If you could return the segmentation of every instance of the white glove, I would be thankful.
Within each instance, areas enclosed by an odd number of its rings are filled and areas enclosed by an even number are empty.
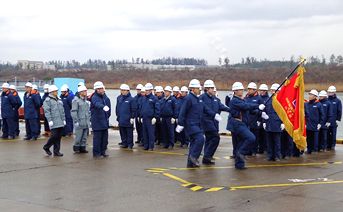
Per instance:
[[[218,114],[216,114],[214,118],[215,120],[219,122],[223,120],[222,119],[220,115]]]
[[[156,122],[156,118],[152,118],[151,123],[153,126]]]
[[[282,123],[280,127],[281,130],[284,130],[285,129],[285,125]]]
[[[266,123],[263,123],[263,127],[265,131],[266,129]]]
[[[269,116],[264,112],[262,112],[261,117],[266,120],[270,119],[269,118]]]
[[[109,107],[107,105],[103,107],[103,109],[105,112],[109,111]]]
[[[317,130],[319,130],[321,128],[321,124],[318,124],[317,126]]]
[[[324,125],[327,127],[328,127],[332,124],[329,122],[328,122]]]
[[[227,96],[231,99],[232,99],[233,95],[233,93],[231,91]]]
[[[134,123],[134,119],[132,117],[130,120],[130,124],[133,125]]]
[[[162,122],[162,118],[160,118],[160,122]]]
[[[174,124],[175,123],[175,119],[173,118],[171,118],[171,124]]]
[[[264,104],[260,104],[258,108],[260,109],[258,110],[262,110],[261,111],[265,109],[265,105]]]
[[[183,132],[184,127],[179,125],[178,124],[175,130],[177,133],[181,133],[182,130]]]
[[[143,118],[140,118],[141,122],[142,124],[143,122]]]
[[[261,124],[261,122],[259,121],[257,121],[257,126],[260,126]]]
[[[66,126],[66,121],[63,121],[64,126]]]
[[[178,119],[175,119],[175,123],[178,124]]]
[[[76,128],[79,127],[79,122],[78,122],[74,124]]]
[[[52,127],[53,125],[53,121],[49,121],[48,125],[49,123],[49,127]]]
[[[336,125],[339,126],[337,125],[341,122],[337,120],[336,120]]]

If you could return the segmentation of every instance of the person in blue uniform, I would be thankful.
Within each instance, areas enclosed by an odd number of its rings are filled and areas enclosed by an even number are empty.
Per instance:
[[[142,95],[141,94],[141,90],[143,87],[143,85],[142,84],[138,84],[136,88],[137,94],[134,98],[134,100],[136,103],[136,110],[135,123],[137,134],[137,141],[136,139],[135,143],[141,143],[143,135],[142,124],[139,120],[139,110],[141,102]]]
[[[146,150],[153,151],[155,142],[155,134],[156,120],[160,118],[160,103],[158,99],[155,95],[152,94],[152,91],[153,87],[151,83],[147,83],[145,86],[145,95],[142,99],[141,107],[140,112],[141,123],[143,123],[143,134],[144,146],[143,150]]]
[[[327,91],[329,96],[328,99],[331,103],[332,104],[333,118],[328,130],[328,134],[327,149],[330,150],[334,150],[336,145],[336,142],[337,128],[341,120],[342,114],[342,105],[341,100],[337,98],[335,86],[330,86]]]
[[[15,98],[16,102],[16,104],[14,108],[14,113],[15,113],[14,117],[15,131],[15,135],[18,136],[19,136],[20,132],[19,127],[19,108],[21,107],[22,103],[22,102],[19,96],[17,90],[16,92],[16,87],[14,85],[10,85],[9,87],[11,91],[11,92]]]
[[[24,95],[24,114],[26,130],[26,136],[23,140],[37,140],[37,138],[39,134],[39,130],[37,124],[38,115],[37,112],[37,108],[39,108],[41,103],[39,98],[35,91],[33,90],[32,89],[32,84],[28,82],[25,86],[25,91],[26,91]]]
[[[5,138],[14,139],[15,137],[15,125],[14,121],[15,113],[14,109],[16,106],[16,100],[9,88],[9,84],[5,82],[2,86],[3,91],[1,95],[1,114],[3,122],[2,130],[2,134],[1,138]]]
[[[262,124],[260,124],[258,146],[258,153],[261,154],[267,154],[267,138],[266,133],[263,127],[262,126],[263,123],[265,123],[265,121],[266,120],[262,119]],[[260,96],[262,98],[263,104],[267,101],[269,97],[268,90],[268,86],[265,84],[261,84],[259,88]]]
[[[327,132],[330,126],[333,121],[333,113],[332,109],[333,109],[331,102],[328,99],[327,91],[323,90],[319,93],[319,100],[323,107],[324,117],[322,124],[321,122],[321,127],[319,132],[318,151],[319,152],[324,152],[326,151],[327,141]]]
[[[251,119],[252,121],[249,126],[250,131],[254,134],[256,141],[255,139],[251,153],[252,156],[255,157],[258,151],[259,138],[260,128],[263,126],[261,125],[262,119],[259,117],[255,117],[256,113],[260,112],[258,110],[257,108],[256,110],[250,111],[248,117],[250,122]],[[257,91],[257,87],[256,83],[252,82],[248,84],[248,94],[243,98],[245,99],[247,103],[252,103],[257,104],[259,105],[264,103],[262,99],[259,95]]]
[[[42,101],[39,90],[38,89],[37,85],[33,85],[32,88],[32,89],[35,93],[37,97],[39,100],[40,104],[36,107],[37,115],[38,115],[37,120],[38,135],[40,135],[41,131],[40,115],[41,114],[40,109],[42,105]]]
[[[221,118],[219,114],[217,114],[206,106],[203,101],[199,99],[201,85],[198,79],[192,79],[189,84],[190,92],[185,98],[184,102],[181,107],[180,112],[178,119],[178,125],[175,130],[180,133],[184,128],[186,136],[188,135],[190,138],[189,150],[187,166],[189,168],[195,168],[199,167],[199,159],[204,143],[204,138],[203,131],[201,125],[201,120],[204,113],[213,119],[216,119],[217,121],[221,121]]]
[[[163,132],[162,123],[159,117],[159,119],[156,120],[155,135],[155,140],[157,140],[157,145],[159,145],[163,146]],[[159,101],[160,106],[161,104],[161,103],[164,97],[165,97],[163,87],[161,86],[156,86],[155,89],[155,94]]]
[[[116,113],[122,144],[119,148],[125,148],[132,149],[134,144],[133,143],[133,128],[134,122],[136,115],[136,110],[137,106],[136,102],[132,96],[131,97],[130,88],[127,84],[122,84],[120,87],[121,96],[120,94],[117,98]]]
[[[91,104],[90,108],[91,112],[91,121],[93,132],[93,158],[100,158],[107,157],[110,156],[106,153],[108,142],[108,137],[109,119],[111,115],[110,111],[111,109],[110,99],[105,95],[105,87],[101,81],[95,82],[93,87],[95,92],[88,97],[90,100]]]
[[[306,137],[307,143],[307,154],[317,154],[318,148],[318,141],[319,133],[320,129],[325,117],[322,104],[321,104],[317,98],[319,93],[315,90],[311,90],[309,94],[309,99],[308,103],[306,103],[308,110],[308,115],[306,118],[306,133],[307,139]]]
[[[228,117],[226,129],[231,132],[232,144],[232,149],[233,147],[232,154],[230,157],[230,159],[234,159],[236,158],[237,144],[237,136],[235,132],[234,133],[233,124],[233,119],[230,112]],[[228,108],[230,103],[230,102],[234,94],[233,92],[229,92],[229,93],[225,98],[225,104]]]
[[[216,163],[212,161],[220,141],[219,130],[219,122],[215,120],[210,116],[204,113],[201,120],[201,125],[205,135],[204,155],[202,162],[203,164],[212,165]],[[230,112],[230,109],[221,103],[220,99],[216,97],[214,93],[215,85],[212,80],[206,80],[204,83],[204,87],[205,91],[201,96],[200,94],[199,100],[203,102],[207,107],[217,114],[219,114],[223,111]]]
[[[181,96],[180,89],[178,86],[174,86],[173,88],[173,92],[172,94],[174,98],[178,101],[178,112],[180,111],[181,103],[181,99],[180,101]],[[180,143],[178,146],[183,145],[181,145],[180,138],[180,133],[177,133],[174,128],[175,136],[173,137],[175,137],[174,141],[175,145],[176,143]],[[176,129],[177,124],[174,124],[174,125]]]
[[[249,129],[247,125],[249,121],[248,116],[249,111],[252,111],[257,109],[262,110],[266,107],[262,104],[260,105],[253,103],[247,103],[243,98],[243,93],[244,89],[243,84],[239,82],[235,82],[232,86],[232,90],[234,91],[234,95],[230,101],[229,105],[232,118],[232,123],[233,129],[237,136],[236,157],[235,164],[235,168],[239,170],[244,170],[248,169],[245,167],[246,155],[250,153],[251,150],[256,139],[253,133]],[[268,117],[263,111],[262,118],[268,119]]]
[[[188,147],[189,141],[189,136],[186,136],[185,131],[181,131],[180,133],[175,132],[180,135],[179,136],[178,139],[179,137],[180,144],[177,146],[182,147]],[[181,97],[179,99],[179,113],[180,115],[180,110],[184,102],[186,96],[188,95],[189,91],[187,87],[186,86],[182,86],[181,89]],[[176,124],[177,126],[178,119],[176,119]]]
[[[266,161],[275,161],[279,162],[280,161],[281,153],[281,138],[282,132],[285,128],[285,127],[278,115],[274,109],[272,103],[273,99],[271,99],[266,105],[265,111],[269,117],[269,119],[264,123],[263,124],[263,128],[265,129],[267,136],[267,142],[268,146],[267,151],[267,156]],[[279,84],[274,83],[271,87],[271,94],[277,93],[279,86]]]
[[[44,114],[44,134],[42,135],[49,136],[51,133],[48,122]],[[44,86],[44,93],[42,98],[41,99],[41,104],[42,106],[45,100],[49,95],[48,88],[49,90],[49,86],[50,85],[46,84]]]
[[[141,139],[139,143],[139,146],[144,146],[144,140],[143,127],[143,123],[141,121],[140,114],[141,109],[142,101],[145,96],[146,92],[144,85],[141,89],[141,97],[142,98],[138,99],[137,104],[137,120],[141,126]]]
[[[72,103],[73,97],[69,94],[67,85],[63,85],[61,88],[61,93],[60,97],[62,100],[64,108],[64,110],[66,118],[66,127],[65,125],[63,136],[70,137],[72,133],[72,119],[71,115]]]
[[[166,86],[164,90],[165,96],[162,100],[160,106],[160,118],[162,123],[163,141],[163,148],[166,148],[173,149],[175,140],[175,133],[174,135],[175,125],[176,119],[178,118],[179,102],[171,95],[173,90],[170,86]]]

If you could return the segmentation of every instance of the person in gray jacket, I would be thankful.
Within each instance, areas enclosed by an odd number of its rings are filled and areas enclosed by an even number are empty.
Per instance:
[[[64,127],[66,124],[65,118],[65,114],[62,101],[61,100],[58,96],[58,89],[55,85],[51,85],[50,87],[49,85],[49,95],[45,100],[43,104],[44,113],[46,118],[48,121],[49,126],[51,130],[51,136],[43,148],[48,155],[52,155],[51,151],[49,150],[52,145],[54,145],[53,152],[54,152],[54,156],[63,156],[63,155],[60,151],[60,147],[61,139]]]
[[[72,101],[72,106],[71,115],[74,122],[74,142],[73,149],[75,153],[89,153],[86,149],[86,145],[87,131],[89,129],[90,125],[90,103],[87,99],[87,89],[84,85],[80,85],[82,86],[79,86],[76,94],[73,100]]]

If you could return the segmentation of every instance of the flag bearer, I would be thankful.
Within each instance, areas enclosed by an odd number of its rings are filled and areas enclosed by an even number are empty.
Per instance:
[[[171,95],[173,91],[171,87],[170,86],[166,86],[164,90],[165,94],[165,96],[162,100],[160,106],[160,118],[162,123],[163,141],[163,148],[166,148],[173,149],[175,140],[174,132],[175,128],[175,123],[179,113],[178,111],[179,107],[179,102]]]
[[[9,84],[5,82],[2,86],[3,91],[1,95],[1,114],[3,122],[2,130],[2,134],[3,133],[1,137],[4,138],[14,139],[15,137],[15,125],[14,120],[15,114],[14,109],[17,103],[16,102],[15,98],[11,92],[9,88]]]
[[[321,104],[317,98],[319,93],[315,90],[311,90],[309,94],[309,101],[307,104],[308,112],[308,116],[306,120],[307,149],[307,154],[316,154],[318,150],[318,141],[319,133],[320,129],[325,117],[322,104]]]
[[[319,100],[323,107],[324,117],[324,119],[322,123],[321,122],[321,127],[319,133],[318,149],[319,153],[321,151],[325,152],[326,151],[327,141],[327,133],[330,126],[333,121],[333,110],[332,112],[333,107],[331,103],[327,98],[328,96],[326,91],[322,90],[319,94]]]
[[[334,150],[336,145],[336,140],[337,128],[341,120],[342,112],[342,105],[341,100],[337,98],[335,86],[330,86],[327,91],[329,96],[328,100],[330,101],[333,107],[332,106],[333,114],[333,118],[328,131],[328,136],[327,149],[332,150]]]
[[[195,168],[199,167],[199,163],[198,159],[200,156],[204,143],[204,138],[203,131],[201,127],[201,120],[204,113],[213,119],[216,119],[217,121],[221,121],[220,115],[209,109],[199,98],[201,86],[199,80],[195,79],[192,79],[189,84],[189,87],[191,92],[185,97],[185,101],[182,105],[180,113],[178,119],[179,123],[175,130],[180,133],[184,128],[186,136],[189,136],[190,138],[189,152],[187,166],[189,168]]]
[[[23,140],[37,140],[39,129],[37,125],[38,124],[37,119],[38,119],[37,108],[39,108],[41,103],[39,98],[38,96],[32,88],[32,85],[29,81],[25,86],[25,91],[26,91],[24,95],[24,114],[26,130],[26,136]]]
[[[15,135],[18,136],[19,136],[20,132],[19,127],[19,108],[21,107],[22,103],[22,102],[19,96],[17,90],[16,92],[16,87],[14,85],[10,85],[9,87],[12,93],[15,98],[16,102],[16,104],[14,108],[14,113],[15,113],[14,117],[15,131]]]

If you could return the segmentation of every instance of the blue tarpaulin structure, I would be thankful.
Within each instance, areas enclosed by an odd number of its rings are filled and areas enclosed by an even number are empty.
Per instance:
[[[57,87],[59,90],[59,95],[61,94],[60,90],[63,85],[66,84],[69,86],[69,90],[72,90],[74,94],[77,92],[78,84],[81,82],[85,83],[85,81],[84,79],[76,78],[54,78],[54,83]]]

